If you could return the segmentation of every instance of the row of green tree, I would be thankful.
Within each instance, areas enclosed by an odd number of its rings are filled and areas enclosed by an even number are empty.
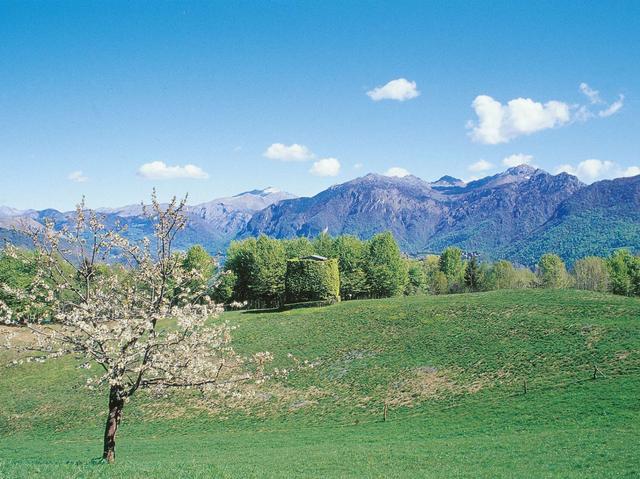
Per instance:
[[[205,287],[212,298],[218,303],[245,302],[254,307],[272,307],[295,299],[286,295],[287,265],[292,260],[314,255],[336,260],[340,277],[329,280],[334,283],[339,282],[339,295],[342,300],[421,294],[440,294],[508,289],[535,288],[576,288],[632,296],[640,296],[640,258],[625,250],[618,250],[607,258],[589,257],[577,260],[570,272],[560,257],[554,254],[546,254],[541,257],[535,270],[516,266],[508,261],[482,262],[475,257],[467,258],[459,248],[451,247],[444,250],[441,255],[430,255],[420,259],[411,259],[404,256],[390,233],[381,233],[366,241],[347,235],[333,238],[326,234],[322,234],[313,239],[301,238],[279,240],[263,236],[232,242],[226,253],[226,260],[221,267],[216,267],[216,261],[200,246],[194,246],[185,253],[179,253],[182,266],[188,270],[198,269],[201,284],[192,285],[194,289]],[[11,303],[17,299],[3,294],[1,284],[7,284],[16,287],[28,287],[35,271],[33,253],[21,249],[18,254],[0,254],[0,300]],[[317,279],[319,272],[305,276],[300,274],[300,265],[291,265],[298,269],[296,278],[288,282],[298,291],[304,291],[307,297],[316,289],[324,287]],[[108,274],[121,267],[105,265],[97,274]]]
[[[302,238],[278,240],[264,236],[233,242],[228,250],[225,264],[217,279],[213,294],[216,300],[224,302],[235,300],[274,306],[284,297],[287,260],[313,255],[318,255],[337,260],[340,279],[340,296],[343,300],[419,294],[441,294],[508,289],[537,288],[577,288],[626,295],[640,295],[640,258],[625,250],[617,251],[607,258],[589,257],[576,261],[570,272],[559,256],[551,253],[541,256],[535,270],[517,266],[508,261],[482,262],[476,257],[467,258],[459,248],[449,247],[439,255],[430,255],[420,259],[411,259],[404,256],[390,233],[381,233],[366,241],[347,235],[333,238],[323,233],[314,239]]]
[[[465,261],[461,250],[453,247],[447,249],[439,256],[429,256],[420,260],[409,260],[409,281],[405,294],[420,292],[436,294],[482,291],[501,289],[546,288],[571,288],[612,293],[627,296],[640,296],[640,256],[635,256],[626,249],[617,250],[607,258],[592,256],[577,260],[570,272],[558,254],[546,253],[540,258],[534,272],[527,268],[514,266],[511,262],[504,260],[480,263],[475,257]]]

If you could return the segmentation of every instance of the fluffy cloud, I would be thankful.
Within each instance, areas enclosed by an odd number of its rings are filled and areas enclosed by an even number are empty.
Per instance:
[[[402,101],[412,99],[420,95],[420,91],[417,88],[416,81],[409,81],[403,77],[389,82],[383,86],[374,88],[366,93],[373,101],[378,101],[387,99],[391,100]]]
[[[363,168],[364,164],[360,162],[356,163],[353,166],[354,169],[358,170]]]
[[[72,172],[66,177],[71,181],[80,183],[88,181],[88,177],[81,172],[83,171],[77,170]]]
[[[314,162],[309,172],[316,176],[328,177],[326,176],[336,176],[339,174],[341,166],[339,161],[335,158],[325,158]]]
[[[474,141],[487,144],[494,144],[505,143],[519,136],[532,134],[539,131],[564,125],[570,121],[571,117],[569,104],[553,100],[543,104],[528,98],[519,98],[511,100],[505,105],[487,95],[478,95],[473,102],[472,106],[478,118],[477,122],[470,122],[468,126],[472,129],[470,135]]]
[[[468,122],[467,127],[471,130],[469,134],[474,141],[486,144],[495,144],[506,143],[517,137],[527,135],[547,129],[560,127],[576,121],[585,121],[597,117],[604,118],[616,114],[624,106],[624,96],[620,94],[619,99],[608,105],[601,97],[599,92],[583,82],[579,85],[579,89],[588,99],[589,105],[570,105],[565,102],[554,100],[543,103],[535,101],[529,98],[519,98],[513,99],[504,104],[487,95],[479,95],[473,101],[472,105],[478,120]]]
[[[307,147],[303,145],[294,143],[295,144],[287,145],[280,143],[274,143],[268,147],[263,156],[270,159],[286,162],[303,162],[316,158],[315,154]],[[331,177],[336,176],[340,173],[341,165],[337,159],[332,157],[318,159],[313,163],[309,171],[313,175],[323,177]]]
[[[565,172],[576,176],[583,181],[588,183],[604,179],[634,176],[640,174],[640,166],[633,166],[624,168],[614,162],[605,160],[593,159],[589,159],[581,162],[576,165],[564,164],[556,168],[555,173]]]
[[[590,182],[603,178],[607,173],[611,171],[614,165],[612,161],[604,161],[596,159],[589,159],[581,162],[576,166],[565,164],[561,165],[556,169],[556,173],[565,172],[577,176],[582,180]]]
[[[502,161],[502,164],[508,167],[513,167],[518,166],[524,164],[529,164],[533,161],[533,156],[520,153],[516,154],[513,154],[504,158]]]
[[[410,175],[410,172],[404,168],[400,167],[390,167],[384,174],[385,176],[396,177],[404,177]]]
[[[313,158],[313,154],[306,146],[298,144],[285,145],[281,143],[274,143],[268,147],[263,156],[270,159],[288,162],[289,161],[305,161]]]
[[[480,172],[489,170],[493,168],[494,166],[493,164],[483,159],[482,159],[470,165],[469,164],[468,170],[472,172]]]
[[[196,179],[206,179],[210,176],[199,167],[193,164],[189,164],[182,166],[169,166],[161,161],[153,161],[142,165],[138,170],[138,175],[144,178],[158,180],[183,178]]]

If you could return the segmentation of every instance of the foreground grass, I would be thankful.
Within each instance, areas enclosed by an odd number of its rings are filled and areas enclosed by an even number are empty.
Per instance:
[[[402,477],[635,477],[640,467],[640,458],[636,448],[640,434],[640,300],[574,291],[505,291],[480,294],[349,302],[325,308],[258,314],[228,314],[225,318],[239,326],[235,334],[236,347],[244,351],[271,350],[284,367],[288,351],[316,365],[293,374],[287,380],[268,385],[252,404],[224,409],[219,402],[188,393],[159,398],[144,394],[130,402],[119,437],[118,464],[112,467],[92,462],[100,453],[105,395],[82,388],[83,374],[69,358],[50,363],[2,369],[0,379],[0,477]],[[388,422],[382,422],[383,403],[389,404]],[[597,379],[592,380],[594,365],[598,367]]]

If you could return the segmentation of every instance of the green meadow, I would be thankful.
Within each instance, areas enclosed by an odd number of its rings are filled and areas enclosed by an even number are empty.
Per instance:
[[[438,296],[418,296],[346,302],[326,307],[274,312],[226,312],[222,318],[237,326],[234,332],[234,346],[244,353],[269,350],[275,357],[272,367],[293,369],[288,375],[247,390],[243,398],[221,398],[193,391],[139,393],[128,403],[118,437],[116,465],[107,465],[100,462],[107,397],[105,391],[90,391],[83,386],[90,371],[80,369],[73,358],[0,368],[0,477],[154,478],[343,477],[639,477],[640,461],[640,299],[571,290],[524,290]],[[297,368],[287,354],[291,353],[303,366]]]

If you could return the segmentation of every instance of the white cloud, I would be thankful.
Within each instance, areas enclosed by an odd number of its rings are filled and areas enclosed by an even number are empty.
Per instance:
[[[313,158],[313,154],[306,146],[298,144],[285,145],[281,143],[274,143],[268,147],[263,156],[270,159],[288,162],[289,161],[305,161]]]
[[[360,163],[355,163],[353,166],[353,168],[357,170],[362,169],[364,165],[363,164],[363,163],[358,162]]]
[[[585,121],[597,117],[606,118],[616,113],[624,106],[624,95],[620,95],[616,101],[608,105],[601,99],[599,92],[583,82],[579,86],[580,91],[588,98],[590,105],[570,105],[563,101],[552,100],[545,103],[537,102],[529,98],[519,98],[513,99],[504,104],[487,95],[479,95],[473,101],[472,106],[477,116],[477,120],[467,122],[467,128],[471,130],[469,134],[473,141],[486,144],[495,144],[506,143],[520,136],[527,135],[547,129],[560,127],[576,121]],[[597,112],[593,111],[593,105],[604,105],[603,109]]]
[[[80,183],[88,181],[89,178],[85,175],[84,175],[82,171],[78,170],[72,172],[66,177],[71,181]]]
[[[624,103],[624,95],[620,95],[618,100],[609,105],[606,109],[599,111],[598,114],[601,117],[608,117],[616,113],[623,107]]]
[[[624,168],[612,161],[595,159],[589,159],[581,162],[576,165],[564,164],[556,168],[555,173],[565,172],[576,176],[583,181],[589,183],[600,180],[605,179],[633,176],[640,174],[640,167],[636,166],[632,166]]]
[[[591,104],[598,104],[603,103],[599,95],[599,91],[592,89],[587,83],[583,82],[579,86],[580,91],[588,98]]]
[[[555,171],[558,173],[563,171],[576,176],[582,180],[589,182],[604,178],[607,174],[611,172],[614,167],[614,163],[610,161],[604,161],[596,159],[589,159],[581,162],[575,167],[569,164],[560,165]]]
[[[403,77],[398,79],[392,80],[383,86],[374,88],[366,93],[373,101],[378,101],[387,99],[391,100],[402,101],[412,99],[420,95],[420,91],[418,89],[415,81],[409,81]]]
[[[506,157],[502,160],[502,164],[508,167],[513,167],[518,166],[524,164],[529,164],[533,161],[533,156],[525,154],[519,153],[517,154],[513,154]]]
[[[519,98],[511,100],[505,105],[487,95],[480,95],[475,98],[472,105],[478,118],[478,122],[470,122],[468,126],[472,129],[471,136],[474,141],[487,144],[505,143],[519,136],[531,134],[535,132],[564,125],[571,120],[569,104],[553,100],[543,104],[528,98]]]
[[[410,175],[410,173],[407,169],[400,167],[390,167],[384,174],[385,176],[396,177],[404,177]]]
[[[472,172],[480,172],[492,169],[494,166],[493,164],[483,159],[482,159],[470,165],[469,164],[468,170]]]
[[[161,161],[153,161],[142,165],[138,170],[138,175],[147,179],[154,179],[158,180],[183,178],[196,179],[206,179],[210,176],[199,167],[193,164],[189,164],[182,166],[169,166]]]
[[[324,177],[329,176],[336,176],[339,174],[341,166],[339,161],[335,158],[325,158],[314,162],[309,172],[316,176],[320,176]]]

